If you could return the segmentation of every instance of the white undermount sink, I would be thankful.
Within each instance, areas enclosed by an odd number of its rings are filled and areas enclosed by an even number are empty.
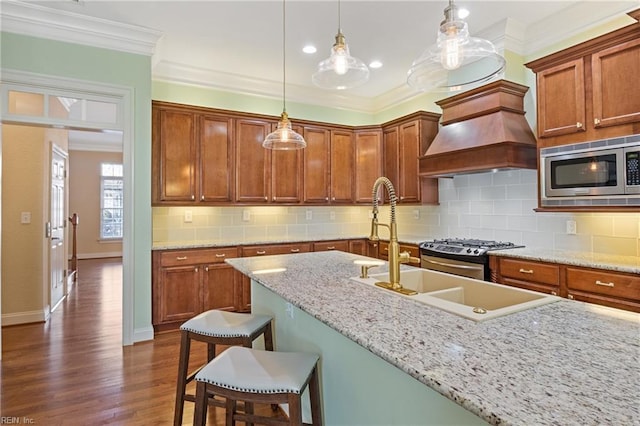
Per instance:
[[[476,321],[481,321],[528,309],[559,300],[561,299],[555,296],[459,276],[420,268],[400,271],[400,284],[405,288],[415,290],[418,294],[411,296],[404,296],[386,289],[375,287],[381,291],[391,292],[469,319]],[[353,277],[352,280],[374,286],[376,282],[389,280],[389,273],[370,274],[368,278]]]

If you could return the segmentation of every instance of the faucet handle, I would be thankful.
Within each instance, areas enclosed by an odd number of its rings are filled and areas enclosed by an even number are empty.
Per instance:
[[[421,259],[416,257],[412,257],[409,252],[405,251],[399,254],[399,262],[402,263],[420,263]]]

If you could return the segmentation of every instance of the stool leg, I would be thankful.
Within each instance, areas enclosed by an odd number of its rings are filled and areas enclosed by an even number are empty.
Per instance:
[[[207,350],[208,362],[212,361],[215,356],[216,356],[215,351],[216,353],[216,345],[213,343],[208,343],[207,346]]]
[[[315,426],[322,426],[322,417],[320,395],[320,390],[317,365],[314,368],[309,384],[310,406],[311,406],[312,424]]]
[[[206,386],[206,382],[197,382],[196,388],[195,407],[193,423],[194,426],[206,426],[207,406],[208,406],[207,402],[208,398]]]
[[[190,338],[187,331],[181,331],[181,339],[179,361],[177,383],[176,399],[175,403],[174,418],[174,426],[178,426],[182,425],[184,402],[184,398],[186,391],[186,380],[188,373],[190,346]]]
[[[265,349],[269,351],[273,351],[274,349],[273,341],[272,326],[271,321],[267,326],[265,330],[264,337],[265,345]]]
[[[226,403],[225,422],[226,426],[235,426],[235,420],[234,415],[236,414],[237,404],[235,400],[228,398],[226,399]]]
[[[244,408],[245,413],[250,415],[254,414],[253,405],[253,404],[254,403],[245,401]],[[251,422],[246,422],[246,426],[253,426],[253,423]]]
[[[303,394],[295,394],[291,393],[288,395],[289,417],[291,426],[302,426],[302,419],[301,396]]]

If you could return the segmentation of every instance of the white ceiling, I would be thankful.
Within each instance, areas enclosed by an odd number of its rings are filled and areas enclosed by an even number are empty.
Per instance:
[[[384,64],[381,69],[372,69],[369,82],[358,88],[345,91],[326,91],[312,85],[311,77],[318,63],[328,56],[338,28],[338,1],[289,0],[284,1],[204,0],[200,1],[56,0],[34,1],[0,0],[1,30],[152,55],[152,79],[190,84],[246,94],[282,99],[283,83],[283,5],[286,13],[286,102],[298,102],[373,113],[383,110],[420,94],[406,85],[406,74],[413,60],[434,42],[448,0],[379,1],[341,0],[340,7],[341,26],[352,54],[367,63],[377,59]],[[470,10],[467,20],[471,35],[491,39],[501,52],[504,48],[523,55],[534,55],[541,49],[639,7],[640,0],[562,1],[538,0],[503,0],[499,1],[455,0],[456,6]],[[71,139],[81,149],[121,149],[121,134],[87,133],[74,131]],[[314,44],[319,51],[309,56],[301,51],[306,44]]]
[[[282,45],[283,1],[155,1],[53,0],[27,3],[66,12],[56,21],[65,22],[70,15],[78,14],[152,30],[157,39],[153,55],[153,78],[200,85],[238,92],[282,98]],[[338,26],[338,1],[287,0],[284,4],[286,12],[286,66],[287,100],[375,112],[416,95],[406,84],[406,73],[413,60],[434,42],[447,0],[383,1],[341,0],[341,24],[352,54],[367,63],[375,59],[383,62],[384,67],[371,71],[370,81],[362,87],[340,92],[320,90],[312,85],[311,76],[318,62],[328,57]],[[507,43],[510,50],[529,55],[544,46],[584,30],[598,22],[620,15],[639,6],[640,0],[622,1],[531,1],[509,0],[496,1],[458,0],[455,4],[471,11],[467,21],[472,35],[490,38],[502,49]],[[313,55],[303,54],[302,47],[308,43],[314,44],[319,50]],[[101,21],[93,19],[87,26],[99,28]],[[16,1],[2,0],[6,4]]]

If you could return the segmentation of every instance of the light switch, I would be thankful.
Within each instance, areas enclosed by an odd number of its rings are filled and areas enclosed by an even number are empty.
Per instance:
[[[335,220],[336,218],[336,216],[334,211],[330,211],[330,220]]]
[[[31,222],[31,212],[21,212],[21,224],[30,224]]]
[[[185,210],[184,215],[184,222],[187,223],[191,223],[192,221],[192,211],[190,210]]]
[[[577,231],[576,221],[571,220],[567,220],[566,223],[566,233],[570,235],[574,235],[578,232]]]
[[[419,220],[420,216],[420,210],[416,209],[414,209],[413,212],[413,219],[415,220]]]
[[[312,220],[313,215],[312,210],[307,210],[306,213],[306,220]]]
[[[242,220],[246,222],[250,221],[251,215],[251,211],[246,209],[242,211]]]

